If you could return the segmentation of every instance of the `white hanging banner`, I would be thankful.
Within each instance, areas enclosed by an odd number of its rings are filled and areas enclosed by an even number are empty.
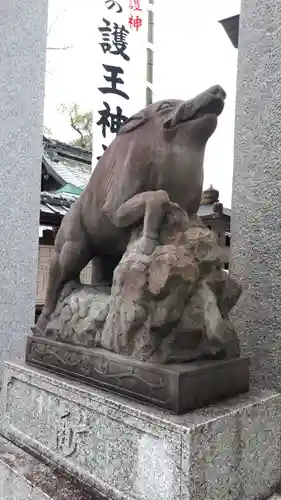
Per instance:
[[[96,20],[94,60],[95,68],[95,87],[93,117],[93,168],[105,150],[115,137],[122,124],[133,114],[146,105],[147,40],[148,21],[147,14],[148,0],[97,0],[97,6],[95,10],[97,14]]]

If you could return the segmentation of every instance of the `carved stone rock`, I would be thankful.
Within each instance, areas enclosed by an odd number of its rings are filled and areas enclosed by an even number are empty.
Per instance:
[[[93,347],[99,344],[99,340],[103,329],[105,320],[109,310],[110,294],[101,291],[90,286],[84,285],[74,281],[70,281],[64,288],[59,300],[56,308],[48,324],[46,331],[46,336],[58,341],[88,347]]]
[[[240,286],[223,270],[221,260],[221,250],[217,243],[215,235],[202,224],[199,218],[189,218],[185,212],[171,204],[161,228],[159,240],[154,251],[150,254],[144,253],[142,246],[142,227],[135,228],[126,252],[115,270],[111,292],[111,296],[92,287],[71,282],[66,285],[47,327],[46,335],[53,340],[89,347],[99,347],[146,362],[169,363],[180,363],[202,358],[230,358],[239,356],[239,341],[228,317],[229,310],[236,304],[241,292]]]

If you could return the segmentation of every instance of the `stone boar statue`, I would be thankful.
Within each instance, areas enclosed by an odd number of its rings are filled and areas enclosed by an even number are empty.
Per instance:
[[[197,213],[201,197],[203,181],[203,163],[206,143],[216,129],[218,117],[223,110],[226,92],[217,84],[188,101],[168,99],[151,104],[127,120],[116,137],[100,159],[85,189],[64,218],[55,240],[55,254],[51,262],[45,304],[41,315],[33,331],[37,334],[43,334],[50,317],[56,306],[59,295],[65,283],[70,280],[79,278],[81,270],[93,259],[96,267],[96,279],[101,281],[111,267],[115,267],[126,250],[134,226],[143,223],[142,251],[147,254],[153,253],[156,246],[162,221],[169,208],[181,207],[189,216]]]

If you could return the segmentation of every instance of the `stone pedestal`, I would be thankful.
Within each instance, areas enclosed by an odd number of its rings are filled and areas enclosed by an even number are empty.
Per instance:
[[[256,385],[281,390],[281,369],[280,365],[281,353],[281,268],[280,264],[281,248],[280,228],[281,206],[281,170],[280,165],[281,101],[281,55],[280,48],[281,26],[281,4],[279,0],[265,0],[261,2],[242,0],[240,19],[235,142],[235,157],[231,227],[231,275],[241,282],[244,290],[235,312],[234,323],[240,337],[242,352],[251,357],[251,380]]]
[[[139,403],[44,372],[21,363],[7,363],[1,405],[1,432],[9,439],[57,465],[63,470],[74,475],[95,493],[103,494],[113,500],[187,500],[219,500],[263,500],[275,491],[281,477],[281,431],[280,424],[281,396],[275,392],[258,390],[212,407],[179,416],[172,415]]]
[[[0,496],[1,500],[98,500],[84,490],[81,485],[77,485],[69,478],[65,477],[55,468],[47,465],[41,462],[36,458],[0,436]]]
[[[212,404],[229,397],[233,397],[249,391],[249,359],[236,357],[236,358],[225,360],[194,361],[189,363],[175,364],[166,364],[142,362],[129,356],[124,356],[99,348],[92,349],[54,341],[42,337],[30,336],[27,340],[26,361],[31,364],[75,379],[146,403],[166,410],[176,414],[182,414],[188,411]]]
[[[34,321],[36,289],[38,243],[39,233],[38,227],[39,215],[41,168],[42,155],[43,111],[48,0],[1,0],[0,9],[0,135],[1,139],[0,152],[1,177],[0,188],[0,232],[1,236],[0,255],[1,266],[0,299],[0,379],[4,360],[21,357],[24,351],[26,333]]]

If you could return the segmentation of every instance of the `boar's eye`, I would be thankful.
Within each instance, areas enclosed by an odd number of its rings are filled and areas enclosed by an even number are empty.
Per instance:
[[[164,103],[161,103],[157,110],[158,112],[170,109],[173,107],[171,103],[167,102],[162,102]]]

